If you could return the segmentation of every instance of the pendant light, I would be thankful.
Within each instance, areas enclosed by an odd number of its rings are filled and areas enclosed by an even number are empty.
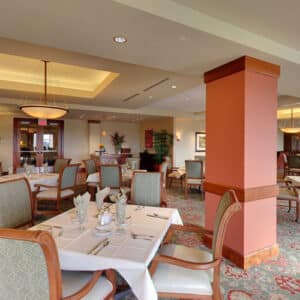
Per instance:
[[[62,117],[69,111],[66,108],[59,106],[48,105],[47,94],[47,67],[48,61],[43,60],[44,66],[44,104],[32,104],[24,105],[20,106],[20,109],[26,114],[32,117],[40,119],[57,119]]]
[[[291,108],[291,118],[290,122],[291,126],[289,127],[285,127],[280,129],[282,132],[292,134],[300,133],[300,128],[298,127],[294,127],[294,119],[293,108]]]

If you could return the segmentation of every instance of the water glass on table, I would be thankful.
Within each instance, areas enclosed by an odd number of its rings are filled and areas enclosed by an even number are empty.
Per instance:
[[[121,227],[125,225],[126,223],[126,205],[127,199],[125,195],[124,194],[122,195],[117,197],[116,204],[116,223],[117,227]]]

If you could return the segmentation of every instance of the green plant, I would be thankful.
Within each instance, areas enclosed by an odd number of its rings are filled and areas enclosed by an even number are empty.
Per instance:
[[[170,147],[173,143],[173,135],[169,133],[165,130],[161,130],[160,132],[153,132],[154,142],[154,148],[156,153],[155,158],[154,157],[156,163],[160,164],[163,160],[164,157],[169,155],[169,151]]]
[[[112,142],[114,146],[121,146],[125,141],[125,136],[123,135],[119,135],[118,132],[116,132],[112,135],[111,136]]]

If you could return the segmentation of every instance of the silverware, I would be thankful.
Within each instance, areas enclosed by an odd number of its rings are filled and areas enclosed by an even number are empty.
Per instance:
[[[140,206],[140,205],[136,207],[135,210],[136,211],[141,210],[146,206]]]
[[[134,240],[135,239],[147,240],[152,241],[152,237],[151,236],[141,235],[136,234],[132,233],[131,232],[131,236]]]
[[[87,254],[91,254],[97,250],[99,246],[100,246],[107,241],[109,240],[107,238],[103,240],[98,243],[92,248],[87,252]]]
[[[107,241],[105,241],[99,249],[96,249],[98,250],[94,252],[93,255],[96,255],[107,246],[108,246],[110,242],[109,241],[108,239]]]
[[[170,218],[168,217],[159,215],[156,213],[152,213],[154,214],[147,214],[147,216],[155,218],[158,218],[167,220]]]
[[[140,237],[154,238],[156,236],[152,235],[144,234],[140,234],[132,232],[131,231],[131,235],[137,236]]]

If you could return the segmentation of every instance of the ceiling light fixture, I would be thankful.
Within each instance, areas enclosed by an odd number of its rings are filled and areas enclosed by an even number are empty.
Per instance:
[[[172,85],[171,87],[172,89],[176,89],[178,87],[176,85]]]
[[[294,123],[293,108],[291,108],[291,118],[290,122],[291,126],[289,127],[285,127],[280,129],[282,132],[287,133],[293,134],[298,133],[300,133],[300,128],[296,127],[294,127]]]
[[[121,36],[116,36],[114,37],[113,38],[114,42],[119,43],[126,43],[127,41],[127,39],[125,37]]]
[[[48,105],[47,94],[47,65],[48,61],[43,60],[44,64],[44,104],[32,104],[24,105],[20,106],[20,109],[26,114],[32,117],[40,119],[55,119],[63,117],[68,111],[66,108],[59,106]]]

